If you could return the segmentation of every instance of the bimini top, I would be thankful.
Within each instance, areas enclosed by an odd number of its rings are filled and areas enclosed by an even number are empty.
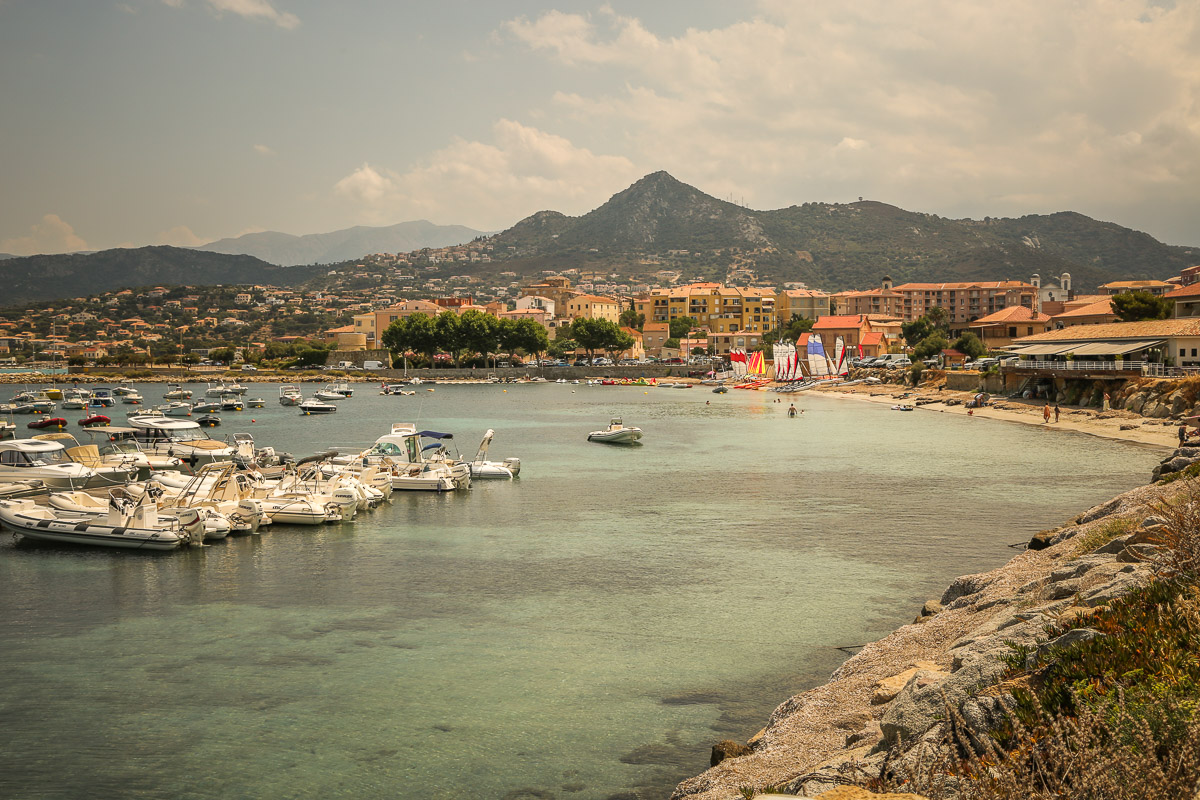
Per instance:
[[[139,429],[155,429],[167,431],[179,431],[200,428],[199,424],[193,421],[176,418],[171,418],[160,416],[128,416],[128,421],[132,427]]]
[[[418,435],[423,437],[435,439],[452,439],[454,434],[448,433],[444,433],[428,430],[418,431]]]
[[[14,439],[0,442],[0,451],[13,450],[28,453],[45,453],[65,450],[64,445],[58,441],[30,439]]]

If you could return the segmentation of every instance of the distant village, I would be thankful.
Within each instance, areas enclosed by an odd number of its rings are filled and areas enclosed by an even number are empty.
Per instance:
[[[489,283],[474,275],[447,275],[447,266],[492,264],[491,244],[477,242],[404,254],[376,254],[329,270],[319,291],[262,286],[160,286],[0,310],[0,365],[40,363],[70,365],[203,363],[214,350],[228,348],[240,360],[252,361],[299,342],[337,351],[380,351],[383,332],[396,320],[418,314],[481,312],[503,319],[531,319],[543,327],[551,341],[567,333],[575,319],[604,319],[621,326],[635,344],[620,357],[634,360],[687,358],[693,355],[726,356],[732,350],[757,350],[795,320],[812,320],[811,331],[844,340],[861,358],[903,351],[903,327],[937,308],[951,336],[974,333],[990,352],[1048,338],[1064,344],[1103,336],[1120,338],[1112,296],[1140,291],[1174,302],[1172,320],[1159,320],[1158,328],[1183,337],[1200,319],[1200,265],[1168,280],[1131,280],[1106,283],[1094,294],[1076,294],[1069,274],[1027,280],[897,284],[885,275],[877,289],[828,293],[796,282],[777,287],[756,285],[752,269],[737,269],[722,282],[695,280],[684,268],[655,270],[640,280],[566,267],[519,279],[517,272],[498,272]],[[1166,349],[1166,333],[1148,333],[1161,358],[1185,366],[1200,366],[1192,341]],[[678,266],[687,251],[670,251],[663,260]],[[1062,330],[1098,325],[1090,335],[1062,334]],[[685,332],[670,323],[686,317],[693,323]]]

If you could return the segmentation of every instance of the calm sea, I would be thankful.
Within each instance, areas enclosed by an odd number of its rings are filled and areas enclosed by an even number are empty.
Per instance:
[[[557,385],[439,386],[411,397],[383,397],[366,384],[331,417],[304,417],[277,404],[277,386],[255,384],[268,408],[227,415],[217,435],[241,431],[298,456],[328,447],[363,448],[398,420],[453,433],[463,454],[472,454],[486,428],[497,430],[492,457],[521,457],[523,472],[516,482],[477,482],[470,491],[447,496],[407,494],[352,523],[314,528],[281,526],[198,550],[148,554],[41,545],[0,536],[0,797],[11,798],[558,798],[665,797],[677,781],[705,769],[713,741],[752,736],[779,701],[825,679],[845,656],[835,647],[870,642],[909,620],[956,575],[994,568],[1015,553],[1007,546],[1147,479],[1158,451],[1056,430],[806,395],[783,399],[767,393]],[[641,447],[614,447],[584,441],[614,415],[645,430]],[[793,398],[806,413],[789,420],[785,408]],[[163,386],[143,386],[143,395],[157,402]]]

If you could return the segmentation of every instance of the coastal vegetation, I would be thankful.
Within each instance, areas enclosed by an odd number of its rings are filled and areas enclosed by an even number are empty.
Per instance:
[[[1147,320],[1168,319],[1174,311],[1174,302],[1167,298],[1156,296],[1146,291],[1135,291],[1114,295],[1110,301],[1113,310],[1120,321],[1129,322]]]
[[[548,349],[549,343],[546,330],[533,319],[503,319],[471,308],[460,316],[452,311],[443,312],[434,317],[419,313],[397,319],[382,333],[381,340],[384,346],[391,351],[395,359],[419,357],[429,364],[434,364],[440,354],[446,354],[448,360],[457,366],[471,359],[497,354],[513,355],[521,353],[535,358]]]

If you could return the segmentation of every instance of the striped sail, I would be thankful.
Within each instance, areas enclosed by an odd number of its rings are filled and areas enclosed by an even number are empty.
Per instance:
[[[830,377],[830,368],[829,361],[824,348],[822,340],[819,334],[810,334],[807,347],[809,374],[813,379],[825,379]]]

